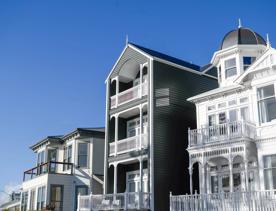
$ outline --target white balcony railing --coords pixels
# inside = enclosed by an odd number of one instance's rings
[[[227,193],[205,194],[183,195],[179,196],[175,196],[171,195],[170,198],[170,211],[207,211],[205,210],[212,211],[269,211],[276,210],[276,190],[270,190],[268,191],[262,191],[240,192]]]
[[[229,141],[233,139],[240,138],[245,138],[243,137],[254,139],[256,131],[255,127],[256,126],[251,123],[243,121],[239,121],[235,122],[227,123],[213,126],[206,127],[198,129],[190,130],[188,132],[189,144],[190,148],[191,146],[202,145],[214,142],[221,141]]]
[[[78,199],[78,211],[82,211],[103,210],[135,210],[150,209],[150,193],[132,192],[129,193],[125,192],[127,193],[110,194],[102,195],[95,195],[79,196]]]
[[[111,97],[111,108],[114,108],[121,105],[134,100],[142,97],[143,96],[147,95],[148,85],[148,84],[149,83],[145,82],[140,85],[135,86],[120,93],[116,95]]]
[[[113,142],[109,144],[109,156],[113,156],[117,154],[121,154],[126,153],[131,151],[135,151],[148,148],[148,141],[147,134],[143,134],[137,136],[131,137],[121,140],[117,141],[116,144]]]

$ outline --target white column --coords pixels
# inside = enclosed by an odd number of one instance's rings
[[[117,76],[115,80],[116,80],[116,108],[118,105],[118,101],[119,87],[119,76]]]
[[[140,97],[142,97],[142,90],[143,76],[143,67],[144,66],[140,65]]]
[[[115,149],[115,156],[117,156],[117,148],[118,134],[119,131],[118,130],[119,124],[118,126],[119,117],[117,114],[115,117],[115,147],[114,145]]]
[[[202,180],[201,193],[202,195],[202,193],[206,193],[205,186],[206,188],[205,184],[206,186],[206,180],[205,169],[205,165],[202,164],[201,166],[201,170],[202,176],[201,175]]]
[[[117,194],[117,164],[114,164],[114,194]]]
[[[231,160],[229,160],[229,169],[230,173],[229,177],[230,181],[230,192],[233,192],[233,165]]]
[[[189,168],[190,183],[190,193],[192,196],[193,192],[193,177],[192,179],[193,173],[193,168],[191,165]]]
[[[139,136],[140,134],[139,141],[139,148],[141,151],[142,147],[142,137],[143,131],[142,133],[143,129],[143,113],[142,106],[141,104],[139,108],[140,112],[140,132]]]
[[[140,161],[140,170],[139,168],[140,172],[140,178],[139,193],[139,209],[142,203],[142,198],[143,184],[143,160],[141,156]]]
[[[245,181],[246,179],[245,183],[246,187],[246,191],[250,190],[249,189],[249,185],[248,178],[249,180],[248,175],[248,162],[246,159],[244,163],[245,167]]]
[[[206,193],[211,193],[210,186],[210,173],[209,175],[210,170],[210,166],[207,164],[206,165],[206,186],[207,190],[206,188]]]

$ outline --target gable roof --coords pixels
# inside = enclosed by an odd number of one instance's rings
[[[181,69],[183,69],[197,74],[206,76],[215,79],[217,79],[215,75],[204,72],[201,71],[201,67],[199,65],[193,64],[183,60],[168,55],[151,49],[132,43],[127,43],[124,49],[115,63],[112,68],[106,80],[106,83],[109,78],[110,78],[117,66],[120,63],[121,57],[122,59],[124,55],[127,50],[127,49],[131,49],[139,53],[149,59],[155,60],[161,62],[166,63],[170,65],[174,65]]]
[[[64,143],[67,139],[79,134],[81,136],[90,136],[104,138],[105,132],[105,128],[103,127],[99,127],[95,128],[77,128],[71,132],[68,133],[68,134],[56,136],[48,136],[30,147],[32,150],[36,150],[39,147],[45,144],[50,143],[56,144],[60,144]]]
[[[132,43],[128,43],[133,46],[134,46],[144,52],[153,57],[154,58],[152,59],[157,58],[171,62],[182,66],[185,67],[199,71],[200,71],[200,66],[196,65],[180,59],[168,55],[151,49]]]

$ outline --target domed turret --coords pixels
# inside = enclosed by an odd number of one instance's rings
[[[239,45],[266,45],[266,42],[263,37],[259,35],[259,34],[248,28],[239,27],[238,29],[230,31],[230,32],[226,34],[222,41],[220,48],[220,50],[222,50],[228,48],[232,46]]]

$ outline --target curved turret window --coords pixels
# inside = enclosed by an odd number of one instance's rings
[[[226,79],[230,77],[235,76],[237,74],[236,59],[234,58],[230,59],[225,61],[225,75]]]

